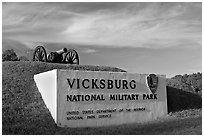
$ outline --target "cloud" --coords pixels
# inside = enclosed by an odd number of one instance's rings
[[[3,5],[3,35],[6,36],[16,38],[23,40],[51,42],[55,42],[74,43],[84,45],[90,44],[97,46],[130,47],[158,48],[175,47],[183,45],[184,46],[188,44],[187,42],[194,44],[195,46],[201,46],[201,38],[202,34],[201,30],[202,26],[202,10],[201,3],[122,3],[35,3],[27,4],[15,3],[10,5]]]
[[[93,53],[98,52],[96,50],[92,49],[85,49],[81,52],[86,53]]]
[[[161,48],[164,47],[178,46],[187,39],[195,43],[199,39],[201,39],[201,26],[202,22],[198,20],[190,20],[190,21],[175,19],[184,14],[186,9],[183,7],[186,5],[177,5],[171,6],[167,9],[163,8],[158,9],[158,5],[154,4],[153,6],[148,6],[138,11],[138,13],[129,13],[127,11],[128,9],[121,11],[123,13],[117,13],[107,14],[108,11],[104,12],[94,13],[89,16],[85,18],[76,18],[71,26],[68,26],[64,34],[69,36],[73,41],[73,42],[79,39],[84,43],[89,44],[99,44],[107,46],[114,46],[144,47],[148,48],[151,47]]]

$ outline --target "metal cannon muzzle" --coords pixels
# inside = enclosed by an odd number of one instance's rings
[[[63,48],[60,50],[56,51],[57,53],[61,55],[62,54],[67,52],[67,48]]]

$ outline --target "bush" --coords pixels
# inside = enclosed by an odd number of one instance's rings
[[[13,49],[9,49],[11,50],[7,50],[3,52],[2,57],[2,61],[18,61],[18,58],[16,54]]]
[[[19,61],[28,61],[30,60],[26,57],[24,56],[20,56],[22,57],[19,57]]]

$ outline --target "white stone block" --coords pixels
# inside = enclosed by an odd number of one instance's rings
[[[39,90],[44,101],[44,102],[49,110],[55,122],[57,123],[57,71],[56,69],[54,70],[38,74],[34,76],[34,79]]]

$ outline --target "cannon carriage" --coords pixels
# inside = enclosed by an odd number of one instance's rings
[[[72,64],[77,64],[78,66],[79,62],[79,56],[77,52],[73,49],[68,49],[67,51],[67,48],[63,48],[63,49],[57,51],[53,51],[48,54],[46,52],[45,48],[42,46],[37,46],[35,49],[33,56],[33,61],[39,61],[44,62],[55,63]]]

